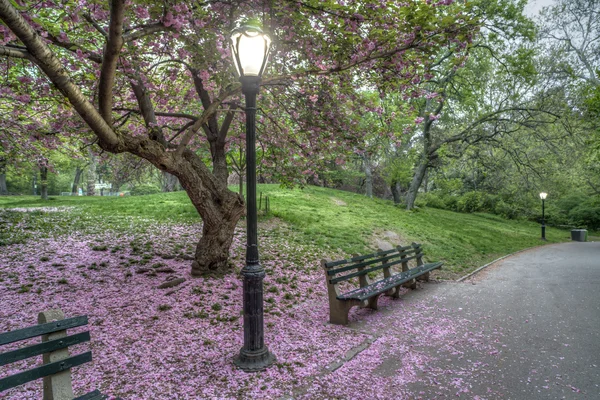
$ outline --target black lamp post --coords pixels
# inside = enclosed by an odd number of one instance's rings
[[[238,73],[246,103],[246,134],[247,194],[246,198],[247,210],[247,236],[246,265],[241,271],[243,279],[244,337],[244,345],[234,360],[235,365],[241,369],[248,372],[263,370],[272,364],[275,358],[264,343],[263,298],[263,281],[265,273],[259,261],[257,238],[256,181],[255,119],[256,109],[256,99],[260,84],[262,74],[266,66],[271,41],[268,35],[264,34],[260,28],[252,26],[243,26],[232,31],[231,38],[234,61]]]
[[[546,230],[545,223],[545,200],[547,196],[547,193],[543,192],[542,191],[539,195],[541,200],[542,200],[542,217],[541,234],[541,238],[542,240],[546,240],[545,233],[545,228]]]

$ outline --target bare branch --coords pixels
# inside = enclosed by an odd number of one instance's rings
[[[68,42],[62,42],[54,36],[49,34],[48,39],[55,45],[70,51],[74,53],[79,49],[86,54],[86,58],[98,64],[102,64],[102,57],[100,54],[94,53],[88,50],[82,46],[76,43]]]
[[[178,113],[164,112],[156,111],[154,112],[156,116],[166,117],[179,118],[189,119],[190,120],[195,121],[199,118],[198,117],[190,114],[182,113]],[[141,114],[141,111],[136,109],[122,108],[113,108],[113,111],[119,111],[130,112],[134,113]]]
[[[27,50],[28,49],[11,46],[0,46],[0,56],[4,56],[8,57],[28,59],[28,60],[33,61],[33,59],[31,55],[27,52]]]
[[[171,28],[167,27],[161,22],[156,23],[143,26],[138,30],[130,32],[122,36],[125,42],[130,42],[151,34],[159,32],[168,31],[172,30]]]
[[[99,25],[91,16],[90,14],[86,13],[83,16],[94,28],[106,38],[108,38],[108,34],[104,29],[104,28]]]
[[[179,144],[177,151],[178,154],[182,154],[185,148],[194,135],[215,113],[220,106],[224,99],[229,97],[235,94],[242,89],[238,87],[233,89],[228,88],[221,93],[204,111],[201,116],[187,131]]]

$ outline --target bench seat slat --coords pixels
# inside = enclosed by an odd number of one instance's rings
[[[76,317],[70,318],[38,325],[0,334],[0,345],[7,344],[26,339],[67,329],[85,325],[88,323],[88,316],[78,316]]]
[[[79,365],[83,364],[92,360],[92,354],[91,351],[50,363],[10,376],[0,379],[0,391],[2,391],[41,378],[58,373]]]
[[[88,331],[84,332],[62,338],[56,339],[7,352],[0,354],[0,366],[29,358],[77,344],[90,341],[90,335]]]
[[[362,301],[387,291],[403,283],[407,282],[432,270],[441,267],[443,263],[441,262],[437,262],[422,265],[374,283],[365,287],[353,290],[337,297],[340,300],[349,300],[353,299]]]
[[[331,283],[333,284],[348,280],[353,278],[359,276],[365,275],[371,272],[373,272],[399,264],[403,261],[408,261],[416,258],[420,255],[415,256],[396,260],[386,263],[370,268],[359,271],[349,274],[339,276],[330,280]]]

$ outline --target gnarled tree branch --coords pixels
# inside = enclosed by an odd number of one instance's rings
[[[104,53],[99,83],[99,97],[98,95],[100,113],[104,119],[108,124],[112,124],[112,94],[119,55],[124,43],[122,35],[123,30],[124,10],[125,0],[112,0],[110,8],[110,22],[107,42]]]

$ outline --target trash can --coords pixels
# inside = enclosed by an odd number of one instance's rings
[[[586,242],[587,240],[587,230],[583,229],[573,229],[575,230],[571,230],[571,237],[572,241]]]

